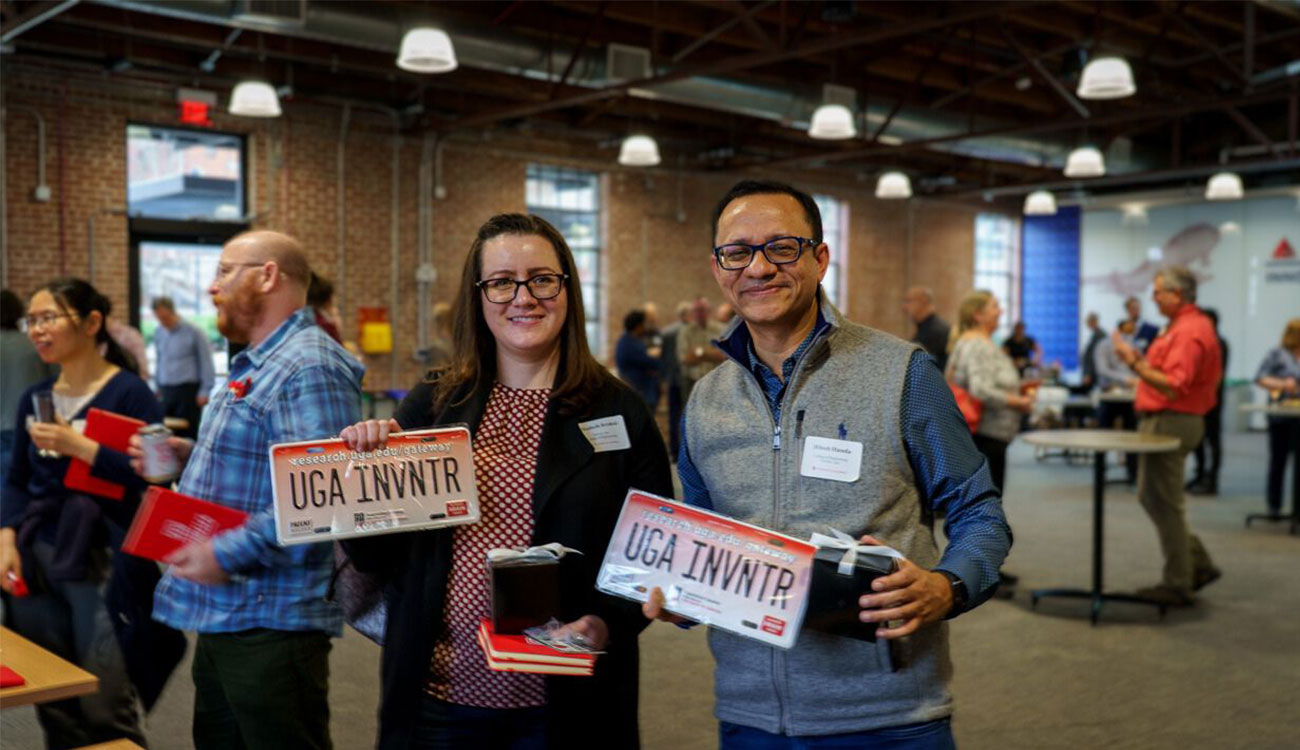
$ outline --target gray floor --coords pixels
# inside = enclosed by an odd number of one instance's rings
[[[1017,539],[1008,568],[1021,576],[1020,593],[1011,601],[993,601],[953,623],[955,731],[963,749],[1148,748],[1177,750],[1247,748],[1262,750],[1300,745],[1300,717],[1295,708],[1300,686],[1300,588],[1295,582],[1300,540],[1279,527],[1243,528],[1244,514],[1260,510],[1266,448],[1263,435],[1228,435],[1221,497],[1190,499],[1189,518],[1226,574],[1192,610],[1173,612],[1161,623],[1147,608],[1109,605],[1100,626],[1089,627],[1084,602],[1045,601],[1032,613],[1026,592],[1032,587],[1088,584],[1092,473],[1087,465],[1066,466],[1059,458],[1038,463],[1025,445],[1012,447],[1006,505]],[[680,750],[715,747],[716,724],[711,716],[711,662],[702,632],[655,625],[643,637],[642,733],[646,747]],[[332,661],[333,730],[337,748],[366,748],[372,743],[377,695],[377,648],[351,632],[336,645]],[[1156,581],[1160,562],[1153,529],[1126,486],[1107,488],[1106,571],[1108,588],[1130,589]],[[147,728],[154,749],[191,749],[187,731],[191,692],[187,672],[178,672]],[[12,709],[0,718],[0,742],[6,750],[42,746],[31,709]]]

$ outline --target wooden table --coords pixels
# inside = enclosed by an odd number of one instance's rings
[[[1296,497],[1293,493],[1291,514],[1280,513],[1262,513],[1248,514],[1245,520],[1245,525],[1248,529],[1253,521],[1260,520],[1271,522],[1290,522],[1289,534],[1295,535],[1300,528],[1300,497]],[[1300,404],[1292,402],[1284,403],[1254,404],[1243,405],[1240,410],[1248,412],[1262,413],[1272,417],[1300,417]],[[1300,471],[1300,467],[1293,467],[1293,471]]]
[[[98,679],[92,674],[64,660],[6,628],[0,627],[0,663],[10,668],[27,680],[24,685],[0,689],[0,708],[6,708],[63,699],[93,693],[98,690]]]
[[[1094,457],[1092,563],[1092,586],[1089,590],[1062,588],[1040,589],[1031,591],[1031,602],[1035,607],[1041,597],[1085,598],[1091,600],[1091,623],[1096,625],[1104,601],[1121,601],[1156,606],[1162,618],[1167,607],[1135,596],[1105,592],[1103,586],[1103,532],[1106,453],[1113,450],[1134,453],[1151,453],[1174,451],[1180,443],[1176,438],[1121,430],[1097,429],[1060,430],[1033,431],[1022,434],[1021,438],[1032,445],[1069,450],[1091,451]]]

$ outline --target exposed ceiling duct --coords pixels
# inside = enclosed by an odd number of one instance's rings
[[[97,4],[242,29],[396,54],[405,29],[413,24],[438,23],[417,10],[401,15],[390,13],[359,13],[339,4],[289,1],[293,13],[250,12],[248,0],[94,0]],[[582,51],[574,61],[572,48],[557,45],[550,53],[541,41],[495,29],[489,34],[482,29],[443,24],[453,38],[461,65],[549,82],[557,81],[561,70],[569,70],[568,85],[596,90],[616,82],[606,73],[607,55],[603,48]],[[799,131],[807,131],[812,114],[821,103],[821,82],[799,87],[760,86],[720,77],[696,76],[644,88],[630,88],[627,95],[766,120]],[[906,106],[899,108],[877,101],[855,109],[862,123],[861,133],[872,134],[886,121],[890,122],[882,144],[956,136],[970,129],[987,130],[1010,124],[986,117],[971,118],[946,116],[928,107]],[[1070,137],[990,136],[937,143],[928,148],[946,153],[1031,166],[1061,166],[1074,143]],[[1135,159],[1130,169],[1147,167]]]

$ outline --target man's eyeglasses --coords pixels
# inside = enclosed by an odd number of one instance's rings
[[[768,262],[774,265],[782,265],[796,262],[800,257],[805,246],[815,246],[814,241],[806,238],[790,236],[776,238],[763,244],[755,245],[740,243],[734,243],[718,246],[713,249],[715,258],[720,267],[725,270],[741,270],[747,268],[752,262],[756,254],[761,251]]]
[[[496,278],[480,280],[476,284],[483,292],[488,301],[500,304],[510,303],[516,299],[520,287],[527,286],[530,295],[537,300],[551,299],[558,296],[569,278],[568,274],[541,274],[522,281],[509,278]]]
[[[50,314],[34,315],[24,317],[19,320],[19,327],[23,333],[27,333],[33,330],[48,328],[61,318],[71,318],[72,316],[67,313],[58,313],[60,314],[48,313]]]
[[[221,282],[228,279],[231,275],[236,273],[237,269],[242,270],[243,268],[261,266],[265,265],[265,261],[261,262],[227,263],[220,264],[216,267],[213,280],[216,282]]]

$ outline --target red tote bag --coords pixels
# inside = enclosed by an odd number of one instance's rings
[[[956,403],[972,434],[976,432],[983,414],[984,407],[983,403],[972,396],[967,389],[960,385],[949,375],[946,379],[955,399]],[[956,371],[957,367],[955,361],[950,369],[950,373]]]

